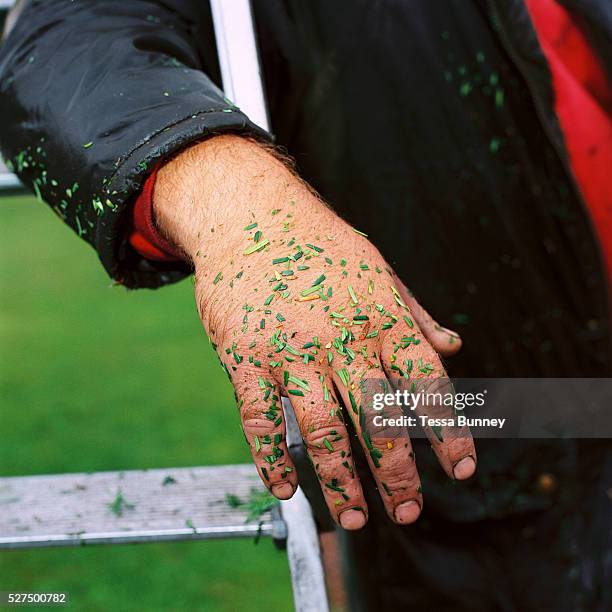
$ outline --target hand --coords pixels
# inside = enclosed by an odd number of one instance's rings
[[[345,529],[359,529],[367,520],[367,507],[353,463],[345,420],[350,418],[360,439],[390,518],[407,525],[417,519],[423,504],[419,478],[409,440],[364,440],[356,414],[361,401],[359,382],[362,378],[396,380],[410,370],[410,377],[446,377],[439,355],[450,356],[462,346],[458,335],[439,326],[417,303],[368,239],[338,217],[266,147],[237,136],[216,136],[183,152],[160,169],[154,195],[154,207],[158,226],[194,265],[196,302],[200,316],[235,389],[244,432],[261,479],[276,497],[287,500],[294,492],[299,481],[286,447],[281,395],[289,396],[332,517]],[[466,479],[474,473],[476,455],[471,437],[447,435],[442,441],[432,438],[433,449],[449,478]]]

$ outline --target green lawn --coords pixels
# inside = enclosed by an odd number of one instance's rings
[[[78,239],[48,208],[25,196],[0,199],[0,359],[1,417],[0,474],[7,475],[249,462],[249,456],[240,429],[231,389],[202,330],[195,311],[190,280],[156,291],[130,292],[111,286],[92,249]],[[237,610],[287,610],[292,607],[286,558],[267,540],[255,546],[252,541],[221,541],[0,553],[0,590],[69,591],[75,608],[91,610]]]

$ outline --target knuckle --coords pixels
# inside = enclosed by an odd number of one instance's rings
[[[414,322],[412,329],[402,325],[399,321],[382,339],[381,353],[385,359],[389,359],[393,362],[393,356],[399,356],[412,353],[420,353],[426,351],[429,344],[421,331]]]
[[[251,395],[262,396],[269,387],[276,393],[276,382],[271,378],[266,370],[261,367],[261,362],[255,359],[252,361],[240,355],[242,358],[239,369],[244,386],[251,390]],[[265,391],[260,385],[265,385]]]
[[[306,447],[310,452],[328,454],[333,454],[345,449],[348,443],[346,435],[339,430],[340,424],[336,425],[324,425],[317,427],[310,427],[305,431],[303,436]]]
[[[210,331],[210,325],[207,325],[207,316],[206,301],[203,296],[201,291],[196,287],[195,294],[195,299],[196,307],[199,317],[203,324],[206,329]]]
[[[420,483],[420,479],[417,470],[409,464],[402,465],[399,465],[391,469],[380,471],[380,478],[385,480],[385,481],[390,488],[394,490],[403,489],[415,489]]]
[[[278,417],[283,415],[282,408],[275,394],[271,394],[268,402],[259,397],[243,402],[240,408],[240,414],[243,422],[249,421],[255,419],[264,419],[272,423],[277,420]]]
[[[420,480],[419,475],[414,463],[401,460],[397,460],[388,463],[386,466],[382,466],[378,474],[379,479],[384,482],[392,491],[407,490],[414,490],[418,488],[420,484]]]
[[[411,377],[416,378],[428,378],[444,376],[445,372],[440,357],[433,347],[425,341],[420,344],[424,345],[411,356],[413,366],[412,367]]]
[[[243,430],[249,435],[254,435],[263,436],[275,433],[278,429],[274,424],[274,422],[266,418],[263,415],[258,417],[254,416],[249,418],[243,418]]]
[[[321,456],[316,456],[310,453],[315,471],[323,490],[327,495],[338,493],[336,485],[344,489],[344,492],[352,496],[356,493],[361,493],[359,478],[355,472],[353,463],[349,452],[343,456],[339,453]]]

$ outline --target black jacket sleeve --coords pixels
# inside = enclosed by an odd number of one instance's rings
[[[128,245],[126,232],[131,202],[154,165],[190,143],[214,133],[231,132],[267,136],[227,99],[209,77],[218,73],[208,2],[177,0],[30,0],[0,48],[0,145],[8,166],[81,237],[93,245],[110,277],[129,287],[154,287],[180,279],[190,271],[182,264],[157,264],[143,259]]]

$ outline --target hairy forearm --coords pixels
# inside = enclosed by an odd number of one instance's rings
[[[244,233],[244,227],[256,221],[263,236],[273,225],[276,232],[278,224],[271,211],[299,201],[301,214],[310,216],[333,217],[331,213],[301,180],[266,147],[246,138],[230,135],[214,137],[187,149],[160,169],[154,193],[154,211],[159,229],[196,264],[205,258],[209,261],[230,259]],[[299,221],[295,216],[286,219],[287,227],[295,228]]]

